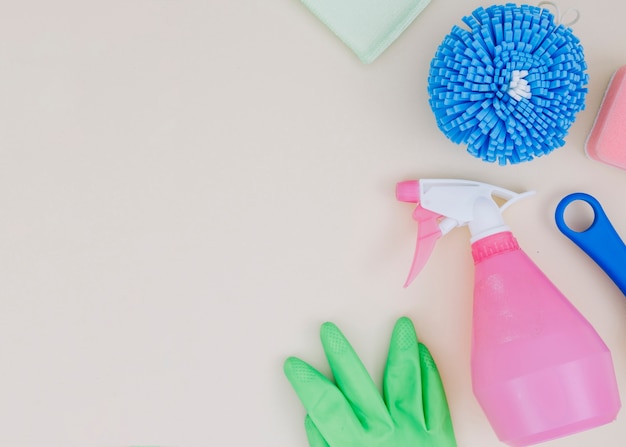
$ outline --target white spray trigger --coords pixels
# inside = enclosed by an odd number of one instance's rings
[[[492,200],[496,197],[505,200],[505,204],[499,209],[503,211],[511,204],[534,192],[528,192],[520,194],[491,184],[473,181],[453,179],[421,179],[419,183],[420,196],[419,202],[424,208],[455,220],[459,222],[459,226],[465,225],[475,218],[474,204],[478,197],[484,197]]]
[[[501,213],[512,204],[535,192],[516,193],[506,189],[485,183],[458,179],[424,179],[417,181],[409,181],[397,183],[396,196],[398,200],[418,204],[412,216],[418,223],[418,238],[412,265],[405,287],[409,285],[426,263],[431,254],[438,239],[456,227],[468,225],[472,236],[472,242],[494,233],[509,229],[502,220]],[[495,202],[494,197],[505,201],[501,207]]]

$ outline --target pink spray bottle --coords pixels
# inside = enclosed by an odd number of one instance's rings
[[[413,217],[418,221],[419,229],[416,252],[406,286],[415,278],[426,262],[438,239],[456,227],[468,225],[471,235],[471,244],[475,270],[471,356],[472,388],[477,399],[499,439],[513,447],[527,446],[579,432],[611,422],[615,419],[621,405],[610,351],[590,324],[520,248],[517,241],[503,221],[501,214],[505,208],[532,193],[519,194],[491,185],[474,181],[439,179],[424,179],[398,183],[396,193],[398,200],[417,204]],[[494,198],[505,201],[500,208]]]

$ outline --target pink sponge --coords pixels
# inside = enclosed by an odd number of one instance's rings
[[[585,144],[585,151],[590,158],[619,168],[626,169],[626,66],[622,66],[615,73],[610,81],[594,124]]]

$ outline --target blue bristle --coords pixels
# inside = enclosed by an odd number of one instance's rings
[[[467,144],[468,153],[485,161],[501,164],[512,164],[532,160],[564,145],[564,139],[578,112],[584,109],[588,81],[587,66],[579,39],[574,36],[570,28],[555,24],[553,14],[537,6],[506,4],[477,9],[463,19],[469,30],[455,25],[440,45],[431,63],[428,81],[429,102],[437,120],[438,126],[451,141]],[[531,93],[530,97],[508,94],[514,71],[526,73],[524,80]]]

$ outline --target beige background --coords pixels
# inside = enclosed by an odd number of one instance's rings
[[[391,327],[399,315],[411,316],[422,340],[431,348],[443,375],[460,447],[500,446],[470,390],[469,350],[472,268],[467,229],[457,229],[440,242],[427,267],[409,290],[402,288],[414,248],[415,229],[409,205],[394,201],[395,182],[412,178],[454,177],[484,181],[518,191],[537,190],[537,194],[506,211],[505,217],[525,250],[594,325],[612,350],[621,388],[626,391],[626,299],[595,264],[556,229],[552,213],[560,198],[576,190],[598,197],[618,230],[626,236],[626,172],[588,159],[582,149],[612,72],[626,62],[626,6],[612,0],[563,0],[560,6],[579,8],[582,18],[573,28],[585,47],[590,79],[587,107],[572,127],[565,147],[546,157],[521,165],[502,167],[476,160],[442,135],[427,104],[426,81],[429,63],[444,35],[476,7],[491,2],[436,0],[374,64],[365,66],[296,0],[256,1],[194,0],[0,1],[0,9],[0,445],[73,447],[142,445],[304,447],[303,410],[282,373],[283,358],[294,353],[327,371],[318,338],[319,323],[331,319],[345,331],[377,381],[381,376]],[[552,447],[621,446],[626,438],[626,422],[623,411],[614,424],[546,444]]]

